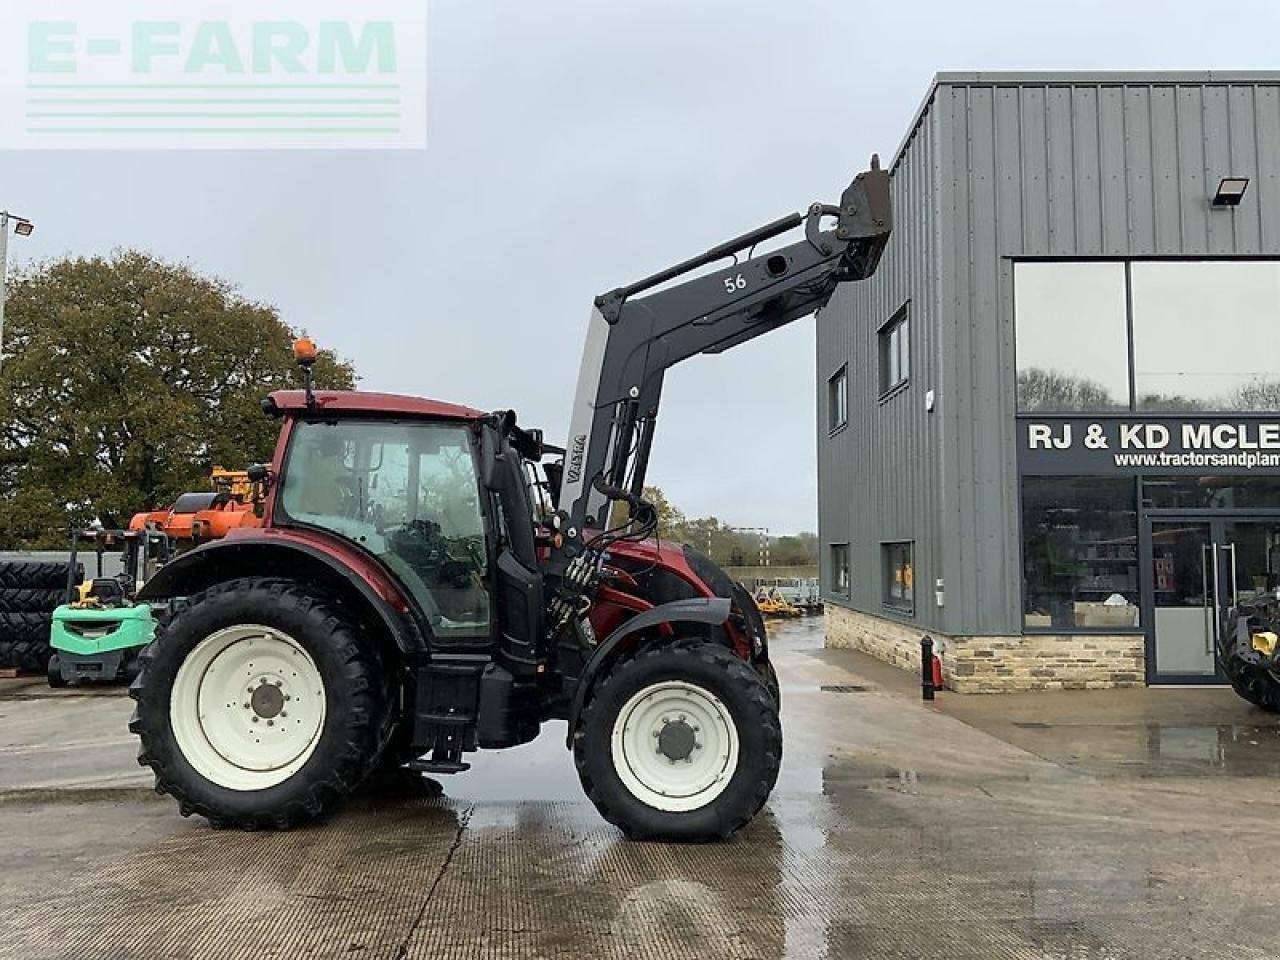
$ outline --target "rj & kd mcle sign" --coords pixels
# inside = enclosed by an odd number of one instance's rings
[[[1023,416],[1018,418],[1018,465],[1021,473],[1047,475],[1126,473],[1161,474],[1242,473],[1280,471],[1280,419],[1237,416],[1189,418],[1181,417],[1130,418],[1124,417],[1045,417]]]

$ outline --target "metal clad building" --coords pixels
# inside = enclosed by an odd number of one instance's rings
[[[1165,427],[1195,438],[1230,413],[1260,427],[1279,406],[1260,359],[1251,379],[1196,367],[1194,336],[1214,337],[1215,317],[1185,313],[1210,285],[1223,285],[1223,311],[1249,316],[1234,348],[1239,355],[1260,349],[1280,375],[1280,312],[1263,332],[1280,248],[1280,73],[951,73],[938,75],[891,167],[895,230],[877,275],[840,289],[818,319],[820,535],[830,643],[855,646],[907,666],[924,631],[943,637],[944,663],[959,690],[1206,680],[1213,671],[1165,654],[1175,671],[1157,669],[1155,628],[1184,646],[1200,642],[1191,611],[1192,549],[1169,524],[1196,522],[1206,549],[1224,565],[1231,542],[1260,557],[1249,572],[1249,589],[1280,565],[1280,531],[1258,525],[1280,506],[1280,469],[1229,465],[1143,468],[1073,463],[1091,426],[1129,438],[1154,415],[1174,415]],[[1020,458],[1028,434],[1058,438],[1075,418],[1076,435],[1058,463]],[[1244,196],[1214,203],[1225,178],[1247,179]],[[1243,539],[1221,525],[1229,513],[1243,532],[1243,504],[1259,519]],[[1213,599],[1206,571],[1201,606],[1229,606],[1226,598]],[[1185,347],[1157,342],[1156,329],[1189,339]],[[1239,260],[1255,264],[1237,277],[1226,275]]]

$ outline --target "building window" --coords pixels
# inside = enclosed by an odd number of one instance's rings
[[[1273,509],[1280,501],[1280,476],[1214,476],[1199,474],[1193,476],[1147,476],[1142,478],[1142,492],[1143,504],[1146,509]],[[1280,572],[1280,554],[1277,554],[1277,571]]]
[[[1251,261],[1135,262],[1131,265],[1135,390],[1138,409],[1153,411],[1280,411],[1280,336],[1280,263]]]
[[[841,367],[828,381],[829,432],[834,432],[847,424],[848,411],[847,365]]]
[[[913,542],[908,541],[882,543],[883,593],[883,601],[886,606],[899,611],[910,614],[914,612],[914,587]]]
[[[830,548],[831,565],[830,576],[830,589],[835,594],[848,597],[850,593],[849,545],[845,543],[840,544],[832,544]]]
[[[1140,622],[1135,479],[1127,478],[1050,476],[1029,476],[1022,479],[1023,622],[1028,630],[1080,629],[1100,631],[1137,628]]]
[[[882,396],[890,392],[907,381],[910,372],[909,329],[907,306],[904,305],[879,331],[879,354],[880,392]]]
[[[1118,261],[1106,262],[1019,262],[1014,267],[1014,283],[1017,383],[1018,412],[1092,412],[1128,409],[1130,399],[1125,264]]]
[[[1168,261],[1111,261],[1019,262],[1014,269],[1018,412],[1065,413],[1128,410],[1171,412],[1276,412],[1280,408],[1280,341],[1273,333],[1280,321],[1280,262],[1240,260]]]

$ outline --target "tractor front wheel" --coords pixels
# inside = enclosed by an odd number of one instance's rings
[[[1272,713],[1280,713],[1280,679],[1275,672],[1227,658],[1222,661],[1223,670],[1236,693],[1245,700]]]
[[[157,789],[176,798],[184,815],[199,813],[216,826],[283,829],[331,810],[364,779],[377,752],[386,707],[374,656],[365,647],[360,632],[324,599],[291,580],[244,578],[217,585],[191,598],[157,624],[156,639],[140,654],[141,670],[130,691],[138,706],[130,728],[142,738],[139,762],[154,769]]]
[[[631,838],[697,841],[726,838],[748,822],[762,806],[778,777],[782,746],[777,704],[759,673],[722,646],[706,642],[653,647],[617,665],[592,692],[574,739],[575,761],[584,790],[602,815]]]

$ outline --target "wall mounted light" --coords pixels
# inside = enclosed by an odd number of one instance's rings
[[[1235,206],[1239,205],[1250,182],[1248,177],[1222,177],[1212,201],[1214,206]]]

